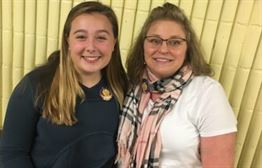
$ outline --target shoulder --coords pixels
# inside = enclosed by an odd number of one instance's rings
[[[30,72],[25,76],[32,84],[32,85],[36,87],[36,86],[41,88],[42,89],[43,89],[50,86],[56,71],[58,65],[53,65],[48,63],[37,67]]]
[[[195,77],[194,77],[190,84],[190,86],[195,87],[193,88],[204,89],[215,86],[220,86],[220,83],[216,80],[208,76],[197,76]]]
[[[51,82],[57,69],[59,65],[59,63],[60,51],[55,51],[49,56],[47,62],[46,62],[41,65],[37,67],[27,74],[31,81],[35,84],[43,84],[45,85]]]
[[[205,93],[207,94],[211,92],[217,92],[215,91],[222,92],[224,94],[223,88],[220,83],[216,80],[208,76],[195,76],[192,80],[188,85],[188,86],[184,88],[183,93],[184,94],[188,94],[194,97],[202,97]]]
[[[230,104],[222,86],[219,82],[212,78],[207,76],[197,76],[192,79],[188,86],[184,88],[181,96],[178,101],[178,106],[176,106],[177,112],[179,116],[183,116],[186,120],[190,121],[198,131],[200,135],[204,137],[213,136],[234,132],[238,129],[236,126],[237,122],[236,118]]]
[[[21,92],[21,93],[25,91],[30,91],[35,92],[36,88],[40,85],[38,84],[44,85],[48,80],[49,82],[49,78],[51,79],[52,77],[53,76],[46,71],[45,71],[43,67],[40,67],[36,68],[24,75],[20,81],[19,81],[14,90],[17,91]]]
[[[32,87],[37,85],[38,82],[39,84],[41,77],[41,72],[37,69],[35,69],[29,72],[21,79],[20,84],[25,85],[31,85]]]
[[[30,96],[31,94],[35,88],[35,87],[32,82],[32,76],[33,76],[32,72],[27,73],[23,78],[22,76],[22,78],[15,87],[12,94],[12,95],[16,94],[14,95],[28,95],[30,92]]]
[[[183,91],[181,96],[181,100],[180,100],[184,108],[184,104],[185,105],[189,106],[187,111],[190,111],[190,115],[188,115],[195,119],[193,119],[195,124],[196,123],[196,119],[202,118],[204,116],[208,116],[211,114],[216,114],[214,113],[220,114],[224,112],[232,111],[231,107],[228,101],[228,99],[221,84],[216,80],[210,77],[206,76],[197,76],[192,79],[192,80],[187,87],[185,87]]]

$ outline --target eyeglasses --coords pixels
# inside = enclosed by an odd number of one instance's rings
[[[165,40],[166,43],[168,48],[171,49],[177,49],[182,46],[183,42],[186,42],[186,39],[184,38],[175,37],[177,38],[162,39],[161,37],[155,36],[146,36],[145,38],[148,43],[151,47],[158,48],[162,45]]]

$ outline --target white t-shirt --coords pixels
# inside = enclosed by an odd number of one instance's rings
[[[219,135],[237,131],[236,125],[237,121],[222,87],[218,82],[211,78],[206,76],[197,76],[199,77],[194,77],[190,84],[185,88],[183,90],[182,94],[172,110],[164,118],[160,126],[160,130],[162,142],[162,147],[160,159],[160,168],[201,168],[199,149],[200,136],[202,137],[206,137]],[[145,114],[152,108],[153,102],[151,101],[146,109]]]

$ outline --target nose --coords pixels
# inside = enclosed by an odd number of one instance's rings
[[[85,47],[87,52],[92,53],[96,50],[95,44],[95,40],[91,38],[87,40],[86,47]]]
[[[164,53],[168,52],[168,48],[167,41],[163,41],[159,49],[159,52]]]

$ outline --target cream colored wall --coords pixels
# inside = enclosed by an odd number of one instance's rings
[[[212,66],[216,73],[215,78],[220,81],[224,88],[238,120],[238,135],[235,166],[240,168],[257,167],[261,167],[262,163],[261,154],[262,137],[261,133],[262,127],[262,40],[262,0],[174,0],[168,2],[172,2],[183,8],[190,19],[198,35],[206,53],[206,59]],[[0,3],[0,99],[0,128],[2,124],[5,114],[6,105],[11,92],[14,87],[24,74],[31,70],[34,66],[42,63],[53,50],[59,48],[61,33],[66,16],[71,7],[83,0],[1,0]],[[115,11],[118,17],[120,26],[120,38],[121,50],[124,62],[127,51],[130,45],[144,21],[150,9],[168,0],[99,0],[102,2],[111,6]]]

